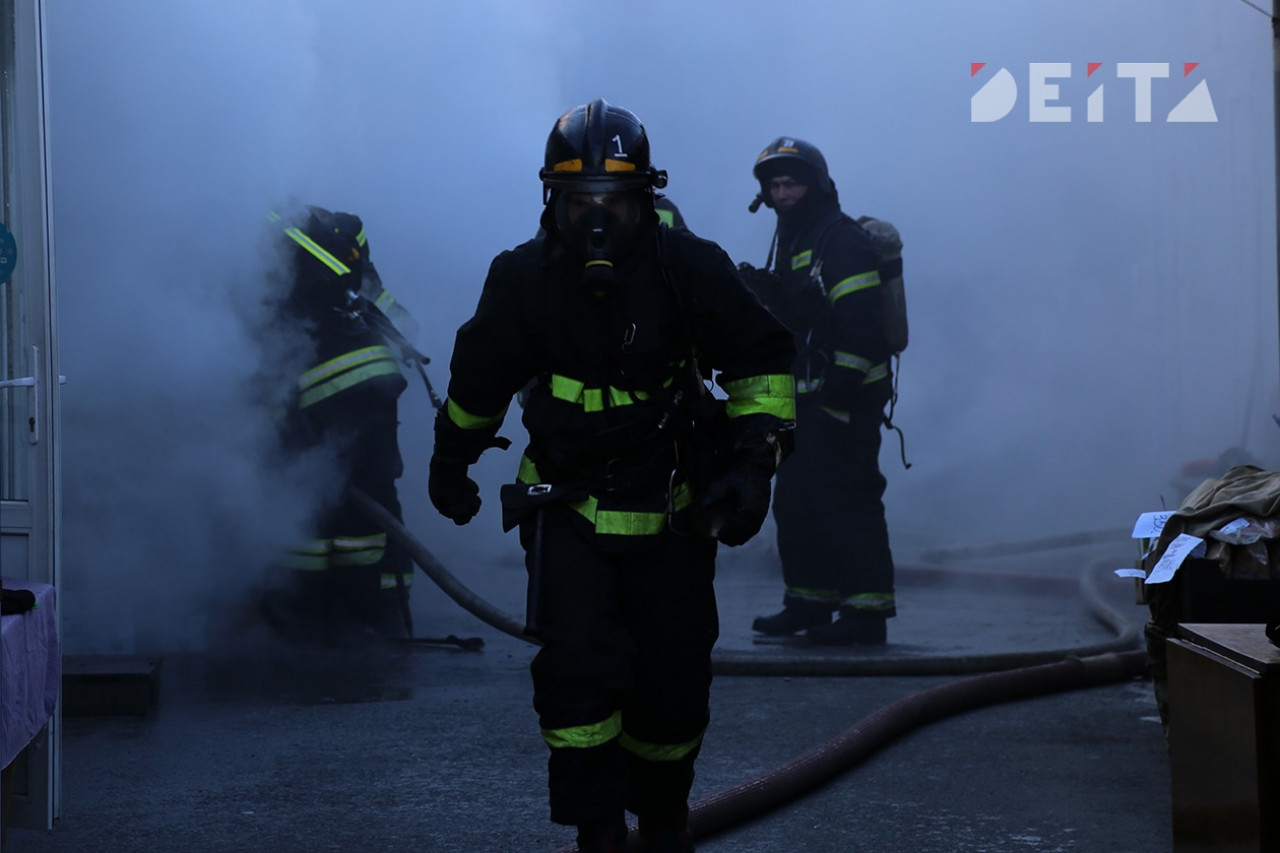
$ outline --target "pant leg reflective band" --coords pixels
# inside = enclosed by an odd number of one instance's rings
[[[678,761],[687,755],[701,743],[703,738],[702,734],[689,741],[679,744],[658,744],[645,742],[635,738],[623,732],[620,737],[620,743],[623,748],[645,760],[657,762]]]
[[[796,391],[794,378],[789,374],[774,374],[749,377],[724,383],[723,387],[729,398],[726,404],[726,414],[731,418],[758,413],[769,414],[784,420],[795,420],[794,398]]]
[[[872,593],[856,594],[845,598],[839,603],[844,607],[849,607],[860,611],[875,612],[888,610],[894,608],[895,604],[894,592],[886,593]]]
[[[597,723],[558,729],[542,729],[541,734],[551,748],[588,748],[602,745],[619,736],[622,729],[620,711],[615,711],[611,716]]]
[[[784,597],[808,602],[835,605],[841,602],[841,596],[838,590],[828,590],[793,587],[786,587]]]

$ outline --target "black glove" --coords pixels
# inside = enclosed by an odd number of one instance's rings
[[[698,511],[711,535],[726,545],[737,546],[745,543],[758,533],[768,514],[770,504],[772,468],[754,461],[744,461],[733,467],[710,485],[698,503]]]
[[[458,525],[465,525],[478,513],[481,503],[478,485],[467,476],[468,466],[464,463],[435,455],[430,461],[428,491],[433,506],[443,515]]]

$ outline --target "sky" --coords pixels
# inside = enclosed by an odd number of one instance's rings
[[[1140,512],[1176,505],[1179,466],[1241,446],[1267,468],[1280,462],[1276,253],[1276,187],[1271,32],[1266,16],[1242,0],[843,1],[598,3],[281,0],[209,4],[124,0],[110,3],[47,3],[48,81],[64,413],[64,563],[68,652],[199,645],[209,601],[230,602],[258,580],[263,555],[291,540],[318,485],[314,471],[269,472],[260,464],[270,420],[246,402],[259,351],[242,319],[262,285],[261,212],[289,197],[361,214],[383,282],[418,319],[432,383],[443,393],[454,331],[472,313],[491,258],[537,230],[543,145],[557,115],[597,96],[636,112],[647,128],[656,165],[670,173],[667,191],[697,234],[720,243],[736,261],[765,262],[773,214],[749,214],[754,156],[777,135],[800,136],[823,150],[847,212],[887,218],[902,233],[912,343],[901,359],[897,412],[911,468],[904,471],[889,432],[882,459],[891,536],[901,557],[928,546],[997,542],[1129,526]],[[512,477],[519,454],[490,451],[476,468],[486,507],[465,529],[438,517],[425,501],[432,409],[413,376],[401,403],[405,522],[442,560],[484,590],[484,567],[519,564],[518,543],[498,533],[497,484]],[[979,89],[1006,71],[1017,98],[1000,121],[973,122]],[[1168,112],[1203,83],[1218,121],[1168,123]],[[1168,63],[1168,75],[1138,86],[1121,63]],[[1032,121],[1037,104],[1070,108],[1070,121]],[[1090,97],[1103,99],[1102,121],[1087,121]],[[503,432],[521,443],[514,417]],[[1148,99],[1151,121],[1135,120]]]

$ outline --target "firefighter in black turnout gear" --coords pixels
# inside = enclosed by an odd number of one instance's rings
[[[300,343],[296,363],[306,366],[299,375],[290,375],[278,405],[280,437],[287,456],[318,451],[329,456],[337,468],[333,491],[322,504],[307,540],[298,543],[286,560],[285,581],[268,590],[263,605],[266,619],[289,638],[343,644],[373,638],[395,638],[409,634],[407,587],[413,576],[403,553],[388,544],[387,535],[345,493],[347,486],[356,486],[400,518],[396,482],[403,470],[397,441],[398,398],[406,386],[393,349],[368,312],[380,310],[359,295],[363,284],[374,281],[384,304],[390,302],[369,262],[364,226],[358,216],[312,206],[297,215],[268,217],[286,252],[286,294],[278,309],[276,333]]]
[[[505,529],[518,526],[529,576],[528,633],[543,643],[532,665],[535,707],[547,745],[551,821],[577,827],[579,851],[621,851],[626,834],[625,810],[637,815],[645,851],[689,851],[688,796],[709,712],[710,656],[719,631],[713,581],[717,540],[735,546],[754,536],[767,516],[772,476],[789,449],[794,406],[791,336],[745,287],[721,248],[680,229],[659,228],[653,197],[667,176],[652,166],[645,129],[633,113],[599,100],[564,113],[550,133],[545,152],[543,235],[494,258],[474,315],[457,332],[446,405],[437,418],[429,488],[435,508],[458,524],[466,524],[480,508],[478,489],[466,472],[486,448],[506,443],[496,436],[514,394],[529,385],[521,417],[530,437],[514,483],[501,490]],[[714,376],[728,398],[718,403],[702,378]]]
[[[797,394],[797,452],[777,480],[773,510],[785,586],[782,612],[755,619],[753,629],[768,636],[787,636],[803,630],[810,641],[822,644],[877,644],[886,642],[886,619],[895,615],[894,571],[882,497],[887,483],[878,466],[884,411],[892,393],[889,345],[886,338],[880,284],[895,272],[885,268],[867,233],[854,220],[842,214],[836,189],[821,151],[803,140],[783,136],[771,142],[757,158],[753,172],[761,187],[751,212],[763,204],[778,214],[768,271],[741,266],[746,282],[795,335],[798,353],[793,369]]]

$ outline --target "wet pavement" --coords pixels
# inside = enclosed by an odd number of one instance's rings
[[[446,646],[322,655],[245,640],[216,654],[168,655],[163,662],[159,703],[146,718],[64,719],[62,816],[53,831],[10,829],[5,853],[148,851],[534,851],[557,852],[572,840],[572,831],[546,821],[545,751],[530,704],[529,645],[476,620],[418,575],[413,604],[420,634],[483,638],[481,652]],[[699,851],[828,851],[1161,853],[1171,848],[1168,758],[1149,681],[1129,678],[1102,685],[987,705],[920,725],[876,749],[820,788],[700,840]],[[925,566],[900,553],[899,610],[885,648],[825,650],[752,642],[750,617],[776,609],[781,591],[775,562],[767,547],[724,552],[717,582],[722,622],[712,712],[693,796],[696,805],[781,767],[837,738],[885,706],[1006,664],[1033,665],[1079,650],[1138,649],[1134,628],[1146,617],[1129,584],[1106,574],[1126,563],[1129,542]],[[495,567],[477,593],[510,614],[523,604],[523,569],[515,562]],[[789,662],[815,661],[821,675],[786,674]]]

